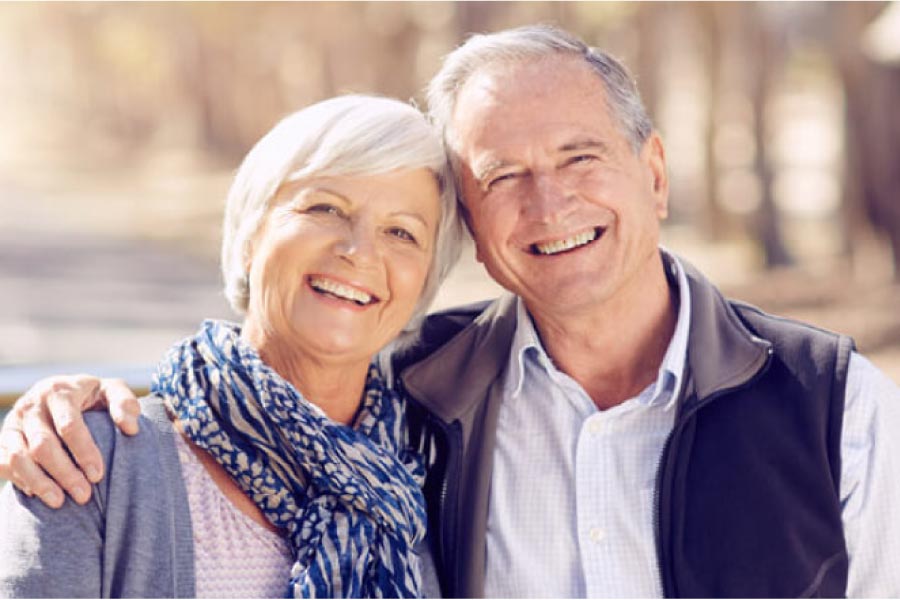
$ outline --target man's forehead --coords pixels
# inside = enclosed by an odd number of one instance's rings
[[[510,63],[495,63],[480,68],[471,75],[460,88],[455,103],[452,119],[454,129],[475,131],[508,123],[512,127],[517,118],[531,122],[536,116],[543,119],[554,118],[556,108],[577,106],[592,112],[606,108],[606,91],[598,75],[585,63],[576,57],[566,56],[551,56],[534,62],[518,61]]]
[[[460,96],[468,92],[486,98],[507,100],[509,95],[515,96],[521,89],[531,85],[540,86],[540,80],[557,77],[567,79],[576,74],[587,75],[594,81],[599,83],[590,66],[580,56],[562,54],[537,57],[527,57],[505,60],[501,59],[477,67],[465,80],[460,90]]]

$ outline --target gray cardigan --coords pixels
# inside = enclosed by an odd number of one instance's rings
[[[175,432],[160,399],[152,396],[143,399],[139,434],[130,438],[116,429],[106,412],[86,412],[85,420],[101,452],[107,471],[103,480],[95,486],[89,503],[81,507],[68,498],[60,510],[49,509],[37,498],[29,498],[8,484],[0,493],[0,597],[192,597],[196,596],[193,548],[193,534],[186,491],[174,439]],[[440,593],[434,564],[425,539],[417,549],[421,559],[423,594],[428,597],[439,597]]]
[[[106,472],[104,479],[94,487],[91,500],[81,507],[68,498],[60,510],[49,509],[37,497],[29,498],[8,484],[0,494],[0,597],[195,597],[195,582],[192,528],[183,478],[174,440],[175,433],[158,397],[143,398],[139,434],[129,438],[117,430],[105,412],[86,413],[85,420],[103,456]]]

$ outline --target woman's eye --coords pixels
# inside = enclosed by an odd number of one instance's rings
[[[415,237],[407,230],[403,228],[399,227],[392,227],[387,230],[390,235],[404,241],[416,243],[417,241]]]
[[[343,216],[343,211],[338,207],[332,204],[324,203],[319,203],[310,206],[305,209],[305,212],[309,213],[330,214],[338,216]]]

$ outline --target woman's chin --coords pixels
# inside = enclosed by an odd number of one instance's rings
[[[347,314],[343,311],[336,314],[330,314],[326,311],[296,311],[291,326],[294,335],[301,346],[311,352],[324,353],[330,356],[352,357],[356,358],[365,357],[370,358],[399,334],[406,321],[401,319],[405,314],[389,314],[392,319],[374,318],[370,315]]]
[[[368,359],[390,340],[381,340],[381,336],[376,338],[371,329],[363,330],[356,328],[349,329],[323,325],[313,327],[298,328],[297,342],[308,354],[319,355],[323,358],[357,360]]]

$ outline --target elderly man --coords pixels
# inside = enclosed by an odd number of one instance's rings
[[[727,300],[691,266],[659,247],[660,220],[667,214],[668,186],[664,145],[651,126],[630,76],[618,62],[561,30],[531,27],[474,37],[451,54],[429,88],[430,111],[443,132],[462,188],[462,202],[481,263],[511,293],[491,303],[432,315],[415,341],[395,350],[391,362],[397,383],[416,401],[413,435],[436,456],[427,484],[434,555],[444,593],[453,596],[895,596],[900,594],[900,525],[892,518],[900,497],[900,391],[843,337]],[[13,455],[29,471],[18,422],[6,424],[4,475]],[[50,382],[23,398],[14,417],[39,413]],[[92,459],[77,426],[67,439],[82,467]],[[76,394],[71,401],[51,400],[64,423],[83,402]],[[49,459],[48,472],[77,486],[78,476]],[[45,479],[29,470],[34,491]]]

